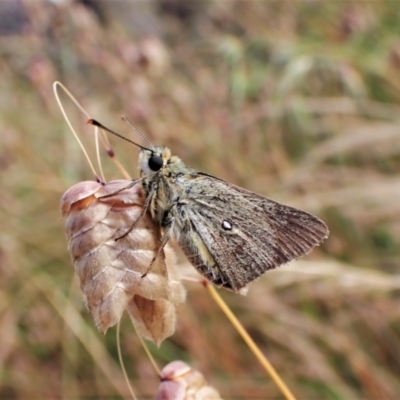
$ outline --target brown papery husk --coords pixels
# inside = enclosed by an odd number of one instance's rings
[[[151,263],[160,246],[161,230],[151,219],[147,212],[142,215],[144,196],[140,183],[133,185],[131,181],[119,180],[103,184],[92,181],[81,182],[70,188],[63,196],[61,202],[62,215],[66,218],[65,227],[69,249],[85,302],[100,331],[104,333],[119,321],[124,310],[128,309],[129,313],[136,323],[140,334],[158,344],[175,331],[175,304],[184,301],[185,291],[180,282],[176,268],[174,255],[170,253],[167,264],[165,254],[162,250],[150,268]],[[132,224],[140,218],[131,231]],[[126,236],[120,237],[128,232]]]

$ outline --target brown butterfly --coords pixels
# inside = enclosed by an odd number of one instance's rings
[[[199,172],[187,166],[179,157],[172,155],[170,150],[165,147],[146,148],[138,145],[141,149],[139,157],[139,166],[141,178],[131,184],[141,184],[145,193],[144,212],[149,211],[152,219],[165,231],[160,248],[171,238],[176,240],[194,267],[209,280],[217,285],[237,291],[267,271],[308,253],[329,235],[328,229],[324,222],[309,213],[274,201],[207,174]],[[96,121],[90,119],[90,123],[121,137]]]

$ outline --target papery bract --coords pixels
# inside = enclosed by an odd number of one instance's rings
[[[166,264],[165,254],[162,250],[152,265],[152,261],[160,246],[161,232],[159,228],[151,219],[147,213],[142,214],[144,200],[141,185],[124,180],[120,180],[102,184],[92,181],[78,183],[69,189],[63,196],[61,202],[62,215],[66,218],[65,225],[69,248],[86,304],[100,330],[105,333],[107,329],[117,323],[126,308],[136,322],[141,335],[158,343],[174,332],[175,326],[175,304],[184,301],[185,291],[179,280],[176,269],[174,255],[170,253]],[[138,220],[133,229],[132,224]],[[165,251],[173,253],[170,249]]]

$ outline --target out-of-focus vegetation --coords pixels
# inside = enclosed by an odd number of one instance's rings
[[[247,297],[227,293],[223,295],[298,399],[398,399],[400,391],[400,105],[400,9],[395,2],[276,1],[189,1],[183,0],[133,1],[0,1],[0,164],[1,168],[0,219],[0,399],[119,398],[129,395],[116,357],[115,330],[111,329],[105,337],[98,333],[82,302],[67,250],[59,208],[60,197],[71,184],[93,177],[55,102],[51,87],[53,80],[63,81],[94,117],[137,141],[137,135],[118,118],[125,113],[155,144],[164,144],[194,167],[283,202],[306,209],[325,219],[331,230],[330,238],[307,258],[267,274],[251,286]],[[158,349],[151,347],[161,365],[180,358],[202,371],[225,399],[279,399],[281,395],[201,286],[188,283],[188,301],[180,307],[177,332]],[[127,318],[122,323],[122,347],[130,379],[142,399],[153,397],[159,382]],[[116,154],[135,177],[137,149],[112,138]],[[67,100],[67,108],[77,128],[92,147],[92,131]],[[120,178],[114,166],[107,161],[105,167],[107,179]]]

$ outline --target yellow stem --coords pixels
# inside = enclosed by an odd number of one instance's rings
[[[118,355],[121,368],[125,379],[129,390],[133,400],[137,400],[137,398],[130,383],[125,367],[123,360],[120,343],[120,321],[118,321],[116,332],[117,346]]]
[[[138,337],[141,343],[141,344],[145,351],[154,369],[158,375],[159,376],[161,376],[161,372],[152,354],[149,349],[138,330],[131,317],[131,321]]]
[[[207,282],[206,286],[210,294],[224,313],[241,336],[247,345],[272,379],[281,391],[287,400],[296,400],[296,399],[270,363],[260,350],[239,321],[215,289],[213,285]]]

